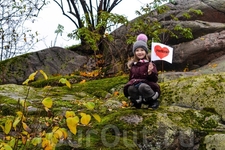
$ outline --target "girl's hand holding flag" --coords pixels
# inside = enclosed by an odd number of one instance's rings
[[[148,68],[148,74],[150,75],[151,74],[154,67],[152,63],[153,62],[150,62]]]

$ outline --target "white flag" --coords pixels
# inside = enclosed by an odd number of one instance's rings
[[[164,44],[152,42],[151,55],[151,59],[152,61],[159,60],[163,60],[168,62],[172,64],[173,52],[173,48],[168,46]]]

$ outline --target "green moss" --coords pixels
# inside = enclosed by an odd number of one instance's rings
[[[157,116],[154,111],[152,111],[148,109],[145,110],[141,109],[135,109],[128,108],[130,109],[125,109],[114,112],[111,114],[109,114],[103,118],[102,117],[102,122],[95,124],[94,123],[94,128],[99,132],[104,129],[108,127],[111,128],[107,130],[108,139],[109,141],[114,139],[116,135],[120,135],[120,137],[124,137],[126,141],[129,141],[134,144],[137,145],[137,143],[143,144],[145,136],[150,135],[155,131],[156,131],[156,126],[155,124],[157,120]],[[128,118],[127,120],[125,119]],[[130,120],[131,122],[128,121]],[[123,142],[122,145],[124,144]]]
[[[12,105],[4,104],[6,105],[1,105],[0,107],[1,111],[0,112],[0,116],[15,115],[15,112],[19,110],[18,108]]]
[[[120,76],[112,78],[108,78],[96,80],[92,80],[87,82],[82,83],[78,83],[83,80],[83,77],[77,76],[65,76],[62,78],[66,78],[72,84],[72,89],[67,88],[67,90],[71,92],[72,91],[77,92],[75,93],[84,92],[90,94],[97,97],[105,97],[107,93],[112,92],[111,89],[115,88],[124,84],[127,82],[127,76]],[[59,80],[63,77],[61,76],[57,77],[52,77],[47,80],[38,80],[34,82],[30,83],[31,86],[38,87],[38,88],[48,86],[66,86],[63,84],[59,83]]]
[[[43,79],[41,79],[34,81],[28,84],[31,86],[39,88],[42,88],[46,86],[65,86],[64,84],[60,83],[59,82],[60,79],[63,78],[67,79],[71,84],[79,83],[79,82],[83,80],[83,77],[77,76],[57,76],[53,77],[55,76],[50,76],[47,80]]]
[[[18,101],[17,101],[14,99],[4,96],[0,95],[0,116],[15,115],[15,111],[18,110]]]
[[[11,104],[15,104],[13,105],[18,104],[18,101],[12,98],[6,96],[0,95],[0,104],[5,104],[3,103]]]
[[[87,133],[82,135],[82,138],[79,139],[78,143],[80,147],[79,146],[79,150],[89,150],[96,149],[107,150],[111,149],[120,150],[138,150],[138,148],[134,142],[135,141],[128,139],[130,138],[123,137],[119,135],[116,136],[114,135],[105,134],[103,130],[103,132],[99,132],[95,131],[97,132]]]
[[[145,117],[145,123],[150,126],[152,125],[156,125],[155,124],[157,120],[157,115],[154,113],[151,114]]]
[[[8,59],[7,59],[3,61],[1,61],[0,65],[2,66],[6,66],[8,64],[17,64],[19,62],[23,62],[24,60],[24,59],[28,58],[29,54],[28,53],[26,54],[20,55],[20,56]]]
[[[98,113],[102,120],[99,124],[92,116],[90,124],[86,126],[79,124],[77,129],[80,133],[73,136],[71,140],[78,142],[78,149],[137,149],[136,145],[138,144],[142,145],[143,141],[147,139],[154,143],[160,141],[161,135],[158,135],[161,124],[173,128],[190,128],[195,132],[204,132],[204,134],[215,132],[219,122],[217,108],[213,107],[205,106],[207,101],[211,104],[211,102],[216,103],[219,96],[215,91],[222,94],[222,90],[224,86],[224,81],[223,76],[214,75],[209,78],[196,78],[180,79],[169,82],[160,83],[162,91],[162,94],[160,100],[162,104],[159,109],[155,110],[147,109],[121,108],[120,106],[114,109],[103,104],[110,101],[118,102],[127,100],[122,93],[123,85],[128,81],[128,76],[121,76],[96,80],[87,81],[82,83],[77,82],[83,78],[79,77],[68,77],[69,80],[76,80],[72,86],[72,88],[69,88],[65,85],[59,85],[53,86],[58,82],[61,77],[53,77],[49,83],[43,80],[33,82],[31,86],[39,87],[43,87],[47,85],[53,85],[50,88],[35,88],[31,87],[29,94],[33,95],[28,99],[35,108],[40,108],[40,112],[33,115],[39,119],[43,116],[45,117],[50,115],[58,116],[59,121],[62,118],[63,122],[53,122],[63,127],[67,128],[65,123],[64,114],[65,110],[71,110],[78,114],[82,112],[89,114]],[[20,94],[23,93],[22,98],[26,97],[26,94],[29,86],[11,86],[1,86],[0,90],[5,91],[12,91]],[[11,105],[17,106],[17,101],[13,99],[4,96],[0,96],[0,102],[5,104],[9,102],[9,105],[3,109],[5,116],[7,112],[15,112],[16,109],[12,110]],[[50,112],[46,112],[41,102],[46,95],[53,99],[53,106]],[[96,104],[95,110],[88,110],[83,104],[90,101]],[[57,147],[59,149],[70,149],[71,147],[67,145],[62,145]],[[175,107],[174,109],[172,105],[186,106],[191,108]],[[203,109],[192,109],[197,106]],[[217,81],[221,85],[215,85]],[[51,127],[47,128],[50,132]],[[34,116],[25,116],[29,118]],[[147,138],[143,137],[144,134]],[[43,122],[46,122],[45,118]]]
[[[26,68],[26,64],[22,65],[24,63],[20,63],[22,62],[27,58],[29,54],[23,54],[25,55],[20,55],[20,56],[8,59],[5,60],[0,63],[0,78],[1,82],[4,82],[6,81],[5,77],[11,77],[9,76],[15,77],[19,77],[24,75],[24,72],[22,68]],[[0,83],[0,85],[1,84],[3,83]]]
[[[217,112],[224,114],[225,112],[223,108],[217,107],[218,103],[223,103],[224,90],[225,84],[225,76],[224,72],[219,74],[215,74],[198,76],[190,77],[179,79],[174,80],[162,83],[160,83],[161,89],[161,95],[160,99],[162,103],[160,104],[165,105],[176,105],[190,107],[198,109],[202,109],[205,107],[211,107],[215,108]]]
[[[217,118],[213,118],[214,113],[208,112],[203,110],[198,113],[195,113],[197,112],[192,110],[188,110],[184,112],[178,112],[172,113],[168,115],[171,120],[172,120],[181,126],[186,127],[190,127],[199,130],[211,130],[217,127],[218,125],[218,123],[216,119]],[[181,118],[180,120],[176,120],[177,118]]]
[[[72,90],[75,92],[84,92],[97,97],[100,98],[104,98],[108,92],[109,93],[113,91],[110,90],[126,83],[127,81],[127,76],[118,76],[118,77],[95,80],[90,81],[78,84],[74,84]]]

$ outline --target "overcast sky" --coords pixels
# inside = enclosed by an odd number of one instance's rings
[[[40,42],[35,46],[34,51],[36,51],[44,49],[53,46],[54,41],[56,36],[56,34],[54,33],[57,28],[58,24],[60,24],[64,26],[64,33],[63,35],[58,37],[57,39],[56,46],[64,47],[79,43],[80,42],[75,42],[74,40],[70,40],[67,38],[67,34],[71,32],[74,28],[74,24],[65,16],[63,16],[61,10],[55,2],[51,2],[51,4],[50,4],[43,9],[40,13],[38,18],[34,23],[30,23],[29,22],[28,27],[35,31],[39,31],[39,38],[44,38],[44,40]],[[151,2],[151,0],[131,0],[123,0],[122,2],[118,4],[112,12],[115,13],[128,17],[128,20],[132,20],[136,17],[135,12],[136,10],[140,10],[140,7],[147,3]]]

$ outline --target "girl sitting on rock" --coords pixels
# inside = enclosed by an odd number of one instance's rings
[[[129,98],[133,107],[139,108],[144,107],[156,109],[159,105],[159,103],[158,99],[160,95],[160,87],[157,83],[158,79],[158,74],[156,66],[153,62],[150,61],[150,57],[148,55],[148,49],[147,42],[148,38],[145,34],[141,34],[137,36],[137,40],[133,45],[133,51],[134,57],[132,61],[128,64],[128,68],[130,69],[129,79],[128,83],[124,86],[124,95],[128,98]]]

